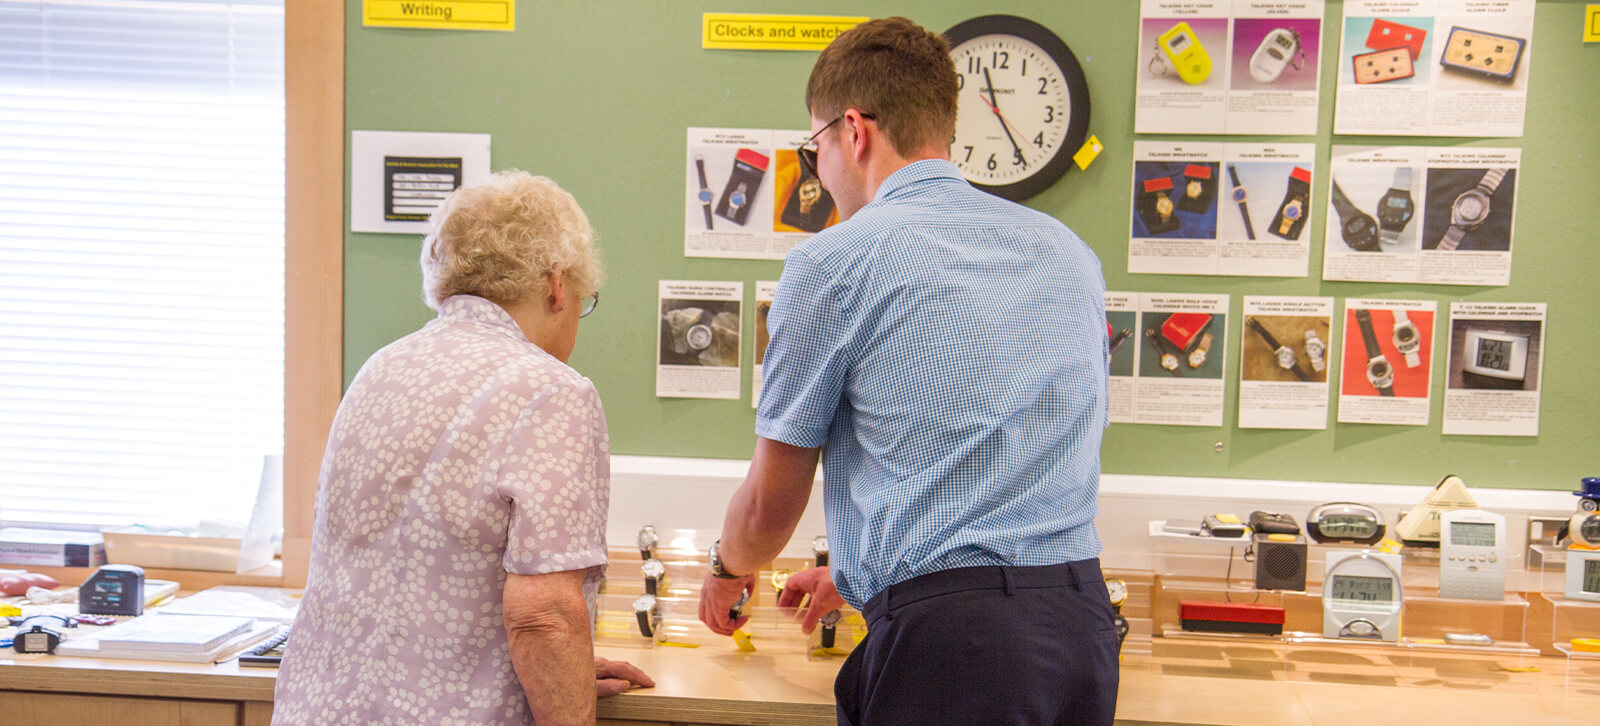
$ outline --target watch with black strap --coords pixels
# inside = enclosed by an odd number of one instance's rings
[[[1364,372],[1369,382],[1381,396],[1393,397],[1394,369],[1382,352],[1374,329],[1370,311],[1365,309],[1359,309],[1354,313],[1360,329],[1368,358]]]
[[[658,599],[656,595],[646,593],[638,596],[633,602],[633,606],[640,634],[647,638],[656,639],[661,632],[660,627],[663,619]]]
[[[1351,248],[1358,251],[1376,251],[1380,249],[1380,238],[1378,224],[1372,216],[1357,208],[1347,197],[1336,180],[1332,182],[1331,200],[1340,219],[1342,239]]]
[[[1412,171],[1410,167],[1398,167],[1391,186],[1379,200],[1377,211],[1381,243],[1390,245],[1397,244],[1401,233],[1415,215],[1415,205],[1410,191]]]
[[[825,567],[829,566],[830,556],[829,539],[824,535],[818,535],[812,539],[812,546],[816,567]]]
[[[1309,382],[1311,378],[1299,365],[1295,351],[1291,348],[1280,344],[1272,334],[1253,317],[1245,317],[1245,324],[1258,335],[1275,354],[1278,367],[1291,372],[1300,380]]]
[[[1255,234],[1246,203],[1248,195],[1247,190],[1242,186],[1234,165],[1230,164],[1227,168],[1232,185],[1231,198],[1236,204],[1242,217],[1248,240],[1256,240]]]
[[[707,180],[704,157],[697,154],[694,158],[699,184],[698,198],[702,205],[704,214],[706,229],[713,230],[713,215],[712,204],[714,197]]]
[[[1178,353],[1170,351],[1165,341],[1158,335],[1154,329],[1147,329],[1145,335],[1159,355],[1160,366],[1176,377],[1183,377],[1181,370]]]
[[[657,546],[659,542],[659,536],[654,525],[644,525],[637,534],[637,543],[639,547],[642,560],[649,560],[656,557]]]
[[[1475,187],[1460,194],[1453,203],[1451,209],[1451,224],[1435,249],[1447,251],[1456,250],[1467,232],[1477,229],[1488,218],[1491,211],[1491,197],[1510,170],[1493,168],[1486,171]]]

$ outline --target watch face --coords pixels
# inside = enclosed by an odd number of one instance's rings
[[[1343,226],[1343,238],[1347,245],[1359,251],[1368,251],[1378,249],[1379,245],[1379,237],[1377,228],[1372,218],[1363,214],[1347,219]]]
[[[1399,192],[1392,190],[1381,197],[1377,213],[1379,222],[1386,228],[1397,231],[1405,226],[1414,216],[1415,206],[1408,192]]]
[[[1032,21],[1013,16],[991,15],[965,21],[946,31],[958,79],[958,117],[950,157],[973,185],[1009,199],[1020,200],[1033,196],[1054,183],[1071,166],[1071,159],[1087,138],[1089,103],[1087,82],[1075,56],[1053,32]]]
[[[1299,218],[1302,212],[1301,202],[1297,199],[1292,201],[1284,207],[1283,214],[1284,218],[1290,220],[1294,220]]]
[[[736,207],[745,205],[745,194],[741,192],[735,192],[730,195],[730,204]]]
[[[709,204],[713,198],[713,194],[708,190],[701,190],[698,194],[698,198],[702,203]]]
[[[1166,196],[1160,196],[1155,203],[1155,209],[1164,219],[1172,214],[1174,205],[1170,198]]]
[[[642,594],[635,598],[633,602],[633,608],[636,613],[641,613],[650,612],[657,607],[657,596],[650,594]]]
[[[1234,187],[1231,193],[1232,200],[1237,203],[1241,203],[1247,201],[1247,191],[1242,187]]]
[[[1370,359],[1366,368],[1366,374],[1369,381],[1375,388],[1391,388],[1393,381],[1393,369],[1385,358],[1381,357]]]
[[[1293,368],[1296,362],[1296,353],[1290,348],[1285,346],[1277,349],[1276,353],[1278,365],[1282,368],[1287,369]]]
[[[1583,516],[1577,525],[1573,529],[1574,539],[1581,537],[1582,542],[1590,546],[1600,545],[1600,514],[1591,513]]]
[[[1114,604],[1119,604],[1125,601],[1128,593],[1126,584],[1123,580],[1115,578],[1105,579],[1105,582],[1110,600]]]
[[[661,577],[665,571],[664,563],[660,560],[655,558],[651,558],[643,563],[641,567],[641,572],[646,578],[657,579]]]
[[[1478,189],[1472,189],[1459,196],[1452,207],[1452,224],[1463,227],[1472,227],[1482,223],[1487,218],[1490,208],[1489,198]]]
[[[686,333],[686,341],[689,347],[693,350],[703,350],[710,346],[714,336],[710,326],[703,324],[698,324],[688,329]]]

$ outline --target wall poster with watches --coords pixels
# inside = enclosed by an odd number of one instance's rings
[[[1238,423],[1240,428],[1301,429],[1326,429],[1329,403],[1328,356],[1335,305],[1333,297],[1301,297],[1245,296],[1243,300],[1243,329],[1241,333]]]
[[[1373,147],[1333,146],[1330,164],[1329,205],[1324,248],[1324,279],[1332,280],[1474,285],[1507,285],[1510,281],[1513,224],[1520,149],[1441,147]]]
[[[1228,295],[1108,292],[1106,298],[1111,374],[1109,413],[1112,423],[1132,423],[1222,427]]]
[[[1496,137],[1522,137],[1532,52],[1536,0],[1409,0],[1399,3],[1388,0],[1346,0],[1345,5],[1334,124],[1334,134]]]
[[[1139,133],[1314,135],[1317,131],[1324,0],[1288,0],[1266,3],[1255,0],[1196,0],[1179,3],[1168,0],[1141,0],[1136,85],[1135,131]]]
[[[1450,344],[1442,430],[1444,434],[1504,436],[1537,436],[1539,432],[1540,396],[1544,334],[1547,306],[1543,303],[1500,303],[1452,302],[1450,309]]]
[[[1432,301],[1351,298],[1345,304],[1338,417],[1339,423],[1363,423],[1423,426],[1429,424],[1434,323],[1437,303]]]
[[[810,135],[808,131],[745,129],[688,128],[685,209],[685,256],[692,257],[781,260],[794,245],[838,221],[834,202],[812,170],[800,163],[796,147]]]
[[[738,399],[741,391],[741,318],[744,282],[660,280],[658,284],[659,313],[656,393],[658,397]]]
[[[774,281],[755,281],[755,336],[754,359],[752,369],[752,394],[751,399],[753,408],[759,407],[763,381],[762,372],[767,344],[769,340],[767,320],[774,298],[778,282]]]
[[[1131,273],[1304,277],[1308,274],[1310,195],[1315,168],[1313,144],[1185,143],[1135,141],[1128,267]]]

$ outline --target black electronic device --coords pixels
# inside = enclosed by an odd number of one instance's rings
[[[1298,527],[1293,534],[1256,532],[1252,544],[1255,569],[1254,584],[1257,589],[1272,590],[1304,591],[1306,584],[1308,545],[1306,539],[1298,533]]]
[[[145,604],[145,574],[143,569],[135,565],[110,564],[102,566],[79,587],[79,612],[89,614],[138,616],[142,614]]]
[[[1332,183],[1331,201],[1340,219],[1341,234],[1344,241],[1351,249],[1358,251],[1378,251],[1381,247],[1381,238],[1379,224],[1372,216],[1357,208],[1347,197],[1335,179]]]
[[[13,638],[12,647],[14,651],[20,654],[53,654],[63,638],[60,632],[41,623],[32,623],[24,621]],[[28,620],[37,620],[36,617]]]
[[[1307,515],[1306,532],[1316,543],[1351,543],[1371,545],[1383,539],[1386,529],[1380,513],[1375,508],[1362,504],[1350,502],[1331,502],[1314,507]]]
[[[1251,530],[1258,533],[1299,535],[1301,531],[1298,523],[1290,514],[1257,510],[1250,514],[1247,521]]]
[[[291,631],[291,627],[285,627],[265,641],[245,653],[240,655],[238,659],[240,667],[257,667],[276,668],[280,666]]]

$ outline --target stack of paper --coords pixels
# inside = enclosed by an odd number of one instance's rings
[[[253,618],[197,615],[177,615],[156,613],[137,617],[99,631],[83,634],[65,641],[57,648],[57,655],[89,657],[136,659],[202,663],[215,661],[223,654],[237,652],[268,636],[280,627],[277,623],[259,622]]]

